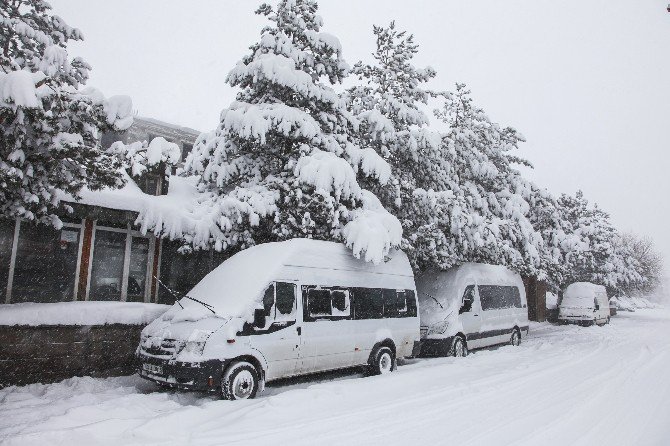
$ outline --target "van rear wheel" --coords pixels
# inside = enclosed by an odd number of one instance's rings
[[[372,356],[371,363],[368,368],[368,375],[381,375],[390,373],[395,370],[395,356],[392,350],[388,347],[383,346],[377,349]]]
[[[519,346],[521,341],[521,336],[520,331],[516,328],[515,328],[512,333],[510,340],[510,345],[515,346]]]
[[[455,336],[452,342],[451,352],[451,356],[459,357],[463,357],[467,356],[468,352],[467,345],[464,339],[460,336]]]
[[[258,373],[254,366],[248,362],[240,361],[232,364],[225,372],[222,379],[221,386],[222,396],[226,399],[231,400],[252,399],[256,396],[259,386],[259,382]]]

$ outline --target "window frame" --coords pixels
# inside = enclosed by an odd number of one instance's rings
[[[344,320],[352,320],[354,315],[352,299],[352,291],[350,287],[336,286],[303,285],[302,285],[301,287],[303,307],[303,322],[315,322],[323,320],[329,320],[333,321]],[[312,290],[329,290],[330,296],[331,314],[322,316],[313,316],[310,314],[308,294]],[[343,291],[347,293],[349,297],[349,315],[333,315],[332,294],[333,291]]]
[[[93,223],[89,254],[88,265],[86,289],[84,300],[89,301],[90,297],[93,260],[95,253],[95,243],[97,231],[107,231],[121,233],[126,233],[126,238],[124,252],[124,258],[121,287],[120,302],[127,302],[127,297],[130,261],[133,237],[144,238],[149,240],[149,245],[147,257],[147,268],[145,280],[145,286],[143,298],[143,303],[147,303],[151,302],[151,293],[152,273],[154,262],[155,248],[156,238],[147,236],[132,228],[131,224],[127,223],[125,228],[116,228],[102,225],[98,225],[97,220],[94,220]],[[81,258],[81,249],[79,255]]]
[[[8,275],[5,292],[4,303],[8,304],[12,303],[12,295],[16,265],[16,260],[22,220],[20,218],[15,219]],[[59,232],[67,228],[79,230],[77,246],[77,258],[75,266],[74,283],[71,293],[70,301],[77,301],[77,293],[81,269],[82,251],[85,226],[85,221],[83,218],[80,223],[63,222],[63,225]]]

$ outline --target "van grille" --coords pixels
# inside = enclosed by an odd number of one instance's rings
[[[163,339],[159,345],[153,344],[151,346],[141,349],[148,354],[156,356],[168,356],[172,357],[179,353],[184,346],[183,342],[172,339]]]

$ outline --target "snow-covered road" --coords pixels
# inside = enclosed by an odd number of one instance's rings
[[[98,444],[223,445],[272,445],[361,444],[372,445],[415,444],[484,445],[670,445],[670,310],[643,310],[616,316],[610,326],[586,328],[533,324],[529,338],[518,348],[506,347],[476,352],[465,358],[447,358],[411,361],[389,376],[363,378],[353,373],[324,375],[269,387],[258,400],[230,402],[194,394],[159,391],[136,376],[108,379],[74,378],[57,384],[16,387],[0,390],[0,443],[4,445]]]

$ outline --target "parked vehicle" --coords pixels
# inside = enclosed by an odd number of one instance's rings
[[[357,259],[341,244],[303,239],[295,239],[283,242],[263,244],[245,250],[233,256],[210,273],[164,315],[143,330],[137,353],[142,377],[164,385],[184,389],[219,391],[228,399],[252,398],[263,389],[265,382],[302,374],[364,365],[371,374],[389,373],[395,369],[396,358],[410,356],[419,345],[419,324],[414,278],[407,256],[402,251],[392,251],[386,263],[375,265]]]
[[[525,289],[520,275],[501,266],[470,263],[444,271],[428,271],[416,278],[417,292],[419,296],[421,328],[421,356],[466,356],[469,350],[499,344],[509,343],[513,345],[519,345],[523,336],[528,334],[529,327]]]
[[[610,305],[606,291],[605,286],[584,282],[578,282],[569,285],[565,290],[559,306],[559,322],[564,323],[572,323],[586,326],[596,324],[603,325],[609,323],[610,319]]]

